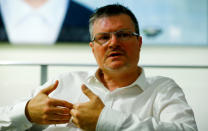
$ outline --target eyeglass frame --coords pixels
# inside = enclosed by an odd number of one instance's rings
[[[140,35],[138,33],[128,30],[122,29],[124,30],[120,30],[113,32],[102,32],[95,34],[92,40],[90,41],[94,43],[94,40],[97,44],[102,45],[104,45],[108,43],[112,37],[112,33],[113,34],[117,37],[117,33],[120,32],[125,31],[129,31],[131,34],[131,36],[135,36],[139,37]],[[95,38],[96,38],[96,35],[100,34],[104,33],[102,34],[106,33],[104,34],[110,34],[111,38],[110,36],[110,39],[102,44],[98,42],[97,42]]]

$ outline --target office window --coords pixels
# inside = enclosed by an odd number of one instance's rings
[[[127,1],[121,0],[102,1],[96,0],[92,0],[88,1],[84,0],[76,0],[83,4],[87,5],[89,7],[94,9],[101,6],[108,4],[115,3],[119,3],[124,5],[130,8],[134,13],[139,21],[141,34],[143,37],[143,43],[153,45],[208,45],[208,0],[125,0]]]

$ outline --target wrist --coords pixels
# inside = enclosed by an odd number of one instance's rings
[[[29,114],[28,107],[28,103],[29,105],[30,100],[29,100],[26,105],[25,108],[25,114],[27,119],[31,122],[32,122],[31,118]]]

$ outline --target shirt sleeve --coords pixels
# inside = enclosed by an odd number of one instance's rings
[[[26,116],[25,115],[25,107],[27,103],[27,100],[22,100],[24,101],[18,102],[18,103],[11,106],[1,107],[0,108],[0,130],[11,130],[22,131],[28,129],[32,126],[32,123],[29,121],[28,120]]]
[[[10,106],[6,106],[0,107],[0,131],[8,131],[6,130],[13,131],[23,131],[29,129],[34,126],[40,126],[30,122],[27,118],[25,114],[25,108],[28,101],[33,97],[42,89],[46,87],[51,84],[51,81],[48,81],[47,83],[40,87],[32,91],[30,97],[26,98],[25,99],[16,101],[15,104],[11,104]]]
[[[104,107],[99,118],[96,129],[98,131],[127,131],[125,130],[132,131],[197,131],[197,128],[192,109],[190,108],[185,99],[185,97],[182,91],[179,87],[175,86],[165,86],[164,88],[160,88],[156,94],[152,109],[152,116],[148,117],[144,119],[141,119],[138,114],[122,112],[111,108],[109,107]]]

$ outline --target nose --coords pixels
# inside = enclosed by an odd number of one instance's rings
[[[111,36],[111,38],[109,42],[109,46],[112,47],[120,45],[119,44],[119,40],[116,35],[117,34],[112,33]]]

